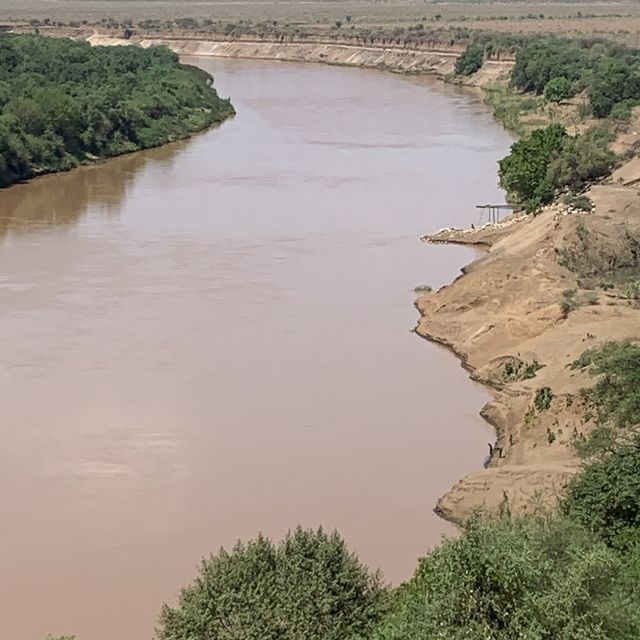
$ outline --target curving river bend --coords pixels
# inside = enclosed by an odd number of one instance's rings
[[[410,576],[417,557],[452,529],[431,512],[437,498],[464,473],[481,465],[491,434],[477,413],[486,398],[449,354],[409,333],[416,321],[413,287],[424,282],[436,287],[451,281],[475,254],[463,248],[424,246],[417,237],[440,227],[478,222],[475,203],[503,200],[496,185],[496,159],[506,152],[510,139],[490,117],[475,94],[428,79],[322,66],[208,59],[197,62],[215,75],[219,93],[232,96],[238,117],[189,141],[0,191],[0,367],[3,415],[0,425],[0,637],[40,640],[48,633],[76,633],[79,640],[141,640],[150,638],[162,601],[172,601],[204,554],[261,532],[276,538],[297,524],[338,528],[361,558],[395,582]]]

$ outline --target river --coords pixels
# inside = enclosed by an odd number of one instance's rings
[[[40,640],[47,634],[75,633],[79,640],[149,640],[162,602],[174,602],[178,588],[192,578],[201,556],[260,532],[278,538],[295,525],[337,527],[360,557],[395,583],[410,576],[418,557],[453,529],[431,512],[437,498],[467,471],[480,467],[493,436],[477,413],[487,398],[450,354],[410,333],[416,322],[413,286],[426,283],[436,288],[452,280],[475,254],[469,248],[425,246],[418,236],[441,227],[479,222],[474,204],[504,200],[496,185],[496,160],[506,152],[510,140],[472,92],[430,79],[361,70],[273,62],[203,59],[196,62],[214,74],[219,93],[232,96],[238,117],[188,141],[0,191],[0,357],[3,418],[0,425],[0,638]]]

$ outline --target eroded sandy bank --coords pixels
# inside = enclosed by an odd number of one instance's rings
[[[401,73],[427,73],[445,76],[452,72],[459,52],[452,50],[428,50],[318,42],[284,42],[237,40],[229,41],[218,41],[195,38],[165,37],[136,37],[126,40],[102,32],[82,36],[94,45],[119,45],[136,43],[143,47],[162,44],[181,55],[252,59],[280,60],[290,62],[310,62],[352,67],[381,69]],[[469,85],[480,86],[487,84],[505,75],[512,67],[512,61],[486,61],[482,70],[471,79]]]
[[[441,498],[436,509],[443,517],[459,523],[475,508],[497,509],[502,506],[515,514],[554,500],[578,466],[572,438],[591,426],[585,422],[580,390],[594,383],[587,375],[568,367],[585,350],[611,340],[637,339],[640,325],[640,308],[618,292],[599,288],[606,272],[598,273],[600,260],[604,266],[614,257],[621,263],[634,263],[640,238],[640,193],[619,183],[618,176],[629,172],[626,164],[607,183],[592,187],[590,194],[596,208],[591,214],[572,212],[557,204],[535,217],[522,215],[505,224],[473,230],[445,230],[425,240],[439,242],[449,241],[488,247],[487,253],[465,268],[463,276],[436,292],[419,297],[416,305],[422,315],[415,332],[450,348],[461,360],[472,377],[489,387],[493,397],[481,413],[496,428],[497,440],[488,468],[469,473]],[[566,291],[574,289],[575,308],[565,315],[560,306]],[[536,394],[543,388],[551,389],[552,399],[548,408],[536,402]]]

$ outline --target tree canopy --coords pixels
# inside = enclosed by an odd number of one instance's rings
[[[482,66],[484,61],[484,52],[483,48],[476,44],[470,44],[465,50],[457,59],[455,65],[455,73],[458,75],[467,76],[472,74],[479,70]]]
[[[599,128],[593,128],[582,134],[570,137],[560,124],[552,124],[545,128],[535,129],[529,136],[517,141],[512,146],[509,155],[499,161],[500,185],[514,198],[533,211],[542,205],[552,201],[557,190],[564,188],[578,192],[587,183],[608,174],[615,161],[615,156],[609,148],[609,133]]]
[[[224,119],[234,112],[229,101],[220,99],[212,85],[213,79],[203,71],[180,64],[177,56],[163,46],[144,49],[137,47],[91,47],[88,43],[29,35],[0,34],[0,187],[43,173],[69,169],[81,163],[163,144],[189,135]]]
[[[477,516],[470,520],[459,538],[446,540],[433,552],[421,559],[413,578],[398,590],[393,610],[375,635],[375,640],[412,640],[419,638],[434,640],[517,640],[631,640],[640,634],[640,613],[635,600],[639,591],[625,572],[622,558],[602,542],[594,541],[587,531],[572,521],[554,516],[536,515],[515,519],[506,516],[485,520]]]
[[[555,186],[547,174],[549,164],[552,158],[558,154],[567,136],[565,129],[560,125],[554,124],[542,129],[536,129],[528,136],[514,143],[511,148],[510,154],[499,162],[500,185],[519,200],[526,203],[529,208],[533,209],[548,202],[553,198]]]
[[[158,636],[162,640],[236,640],[240,638],[248,640],[353,640],[369,637],[381,616],[386,593],[377,574],[369,572],[348,549],[338,533],[328,534],[322,530],[314,531],[298,528],[276,544],[261,536],[245,544],[239,542],[230,553],[223,550],[202,563],[198,578],[182,591],[177,608],[163,608]]]

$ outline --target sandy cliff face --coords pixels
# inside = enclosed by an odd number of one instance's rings
[[[590,194],[597,208],[590,214],[571,212],[557,204],[536,217],[524,216],[511,224],[464,233],[437,233],[435,240],[445,240],[448,235],[457,241],[490,244],[488,253],[470,265],[459,279],[435,293],[422,296],[417,303],[422,317],[416,330],[420,335],[449,346],[460,356],[473,377],[489,386],[495,398],[482,411],[497,430],[497,444],[488,468],[471,473],[461,480],[439,501],[438,510],[446,518],[460,522],[475,508],[498,509],[501,505],[516,513],[530,509],[538,502],[552,502],[579,465],[572,444],[573,437],[587,429],[579,391],[593,383],[593,379],[568,367],[583,351],[611,340],[633,339],[639,335],[640,309],[618,292],[599,288],[610,256],[632,264],[636,248],[634,238],[640,241],[640,196],[635,189],[612,184],[593,187]],[[565,315],[560,306],[565,291],[575,289],[575,308]],[[547,386],[554,396],[547,407],[535,397]]]
[[[165,45],[180,55],[206,56],[236,58],[279,60],[293,62],[313,62],[354,67],[382,69],[402,73],[433,73],[444,76],[452,72],[459,53],[450,51],[432,51],[385,47],[371,47],[342,44],[312,43],[285,43],[262,41],[230,41],[226,42],[196,39],[164,38],[147,38],[124,40],[107,35],[93,34],[86,39],[93,44],[109,45],[137,43],[144,47],[161,44]],[[488,61],[480,74],[475,77],[475,84],[485,84],[501,76],[511,68],[512,63],[507,61]]]

